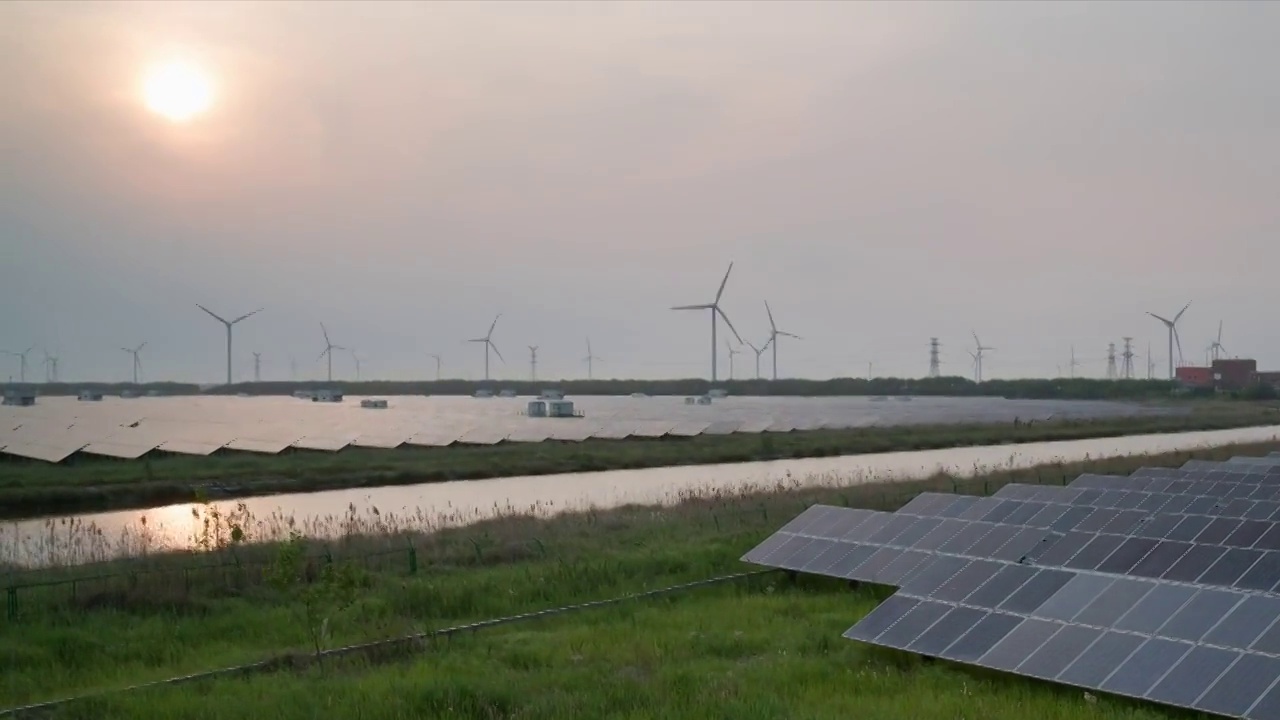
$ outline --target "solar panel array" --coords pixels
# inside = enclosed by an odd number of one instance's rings
[[[820,428],[841,429],[874,425],[1045,417],[1051,414],[1081,417],[1142,413],[1143,409],[1121,404],[922,398],[910,403],[871,403],[859,398],[734,398],[719,400],[709,406],[686,406],[681,398],[576,398],[587,417],[579,419],[527,418],[519,414],[526,400],[408,397],[393,398],[387,410],[363,410],[354,398],[340,404],[317,403],[285,397],[199,397],[108,399],[98,402],[78,402],[73,398],[42,398],[32,407],[0,406],[0,454],[57,462],[79,453],[133,460],[156,450],[187,455],[208,455],[221,449],[274,455],[290,448],[334,452],[350,447],[394,448],[404,446],[488,445],[503,442],[578,442],[593,439],[691,437],[703,434],[782,432]]]
[[[808,509],[744,556],[743,560],[766,566],[897,587],[898,591],[846,632],[846,638],[934,657],[1210,713],[1261,720],[1280,718],[1280,456],[1274,453],[1266,458],[1234,458],[1226,462],[1190,461],[1179,469],[1145,468],[1127,477],[1084,474],[1065,487],[1010,484],[989,498],[925,492],[894,513],[816,505]]]

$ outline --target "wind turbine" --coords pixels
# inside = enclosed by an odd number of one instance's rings
[[[337,350],[347,350],[347,348],[332,344],[330,338],[327,333],[327,329],[321,321],[322,332],[325,339],[326,347],[318,357],[317,360],[327,358],[327,374],[328,382],[333,382],[332,367],[332,351]]]
[[[766,345],[771,344],[773,348],[773,356],[772,360],[773,370],[773,380],[778,380],[777,369],[777,351],[778,343],[777,339],[780,335],[797,339],[803,339],[799,336],[788,332],[778,330],[774,321],[769,304],[766,299],[765,304],[771,328],[769,341]]]
[[[263,307],[229,321],[214,313],[198,303],[197,307],[225,326],[226,332],[226,353],[227,357],[226,378],[226,384],[232,384],[232,328],[235,324],[244,320],[262,311]]]
[[[1071,378],[1075,378],[1075,369],[1081,364],[1076,358],[1074,351],[1074,346],[1072,345],[1070,349],[1070,356],[1069,365]]]
[[[20,366],[19,383],[25,383],[25,373],[27,366],[27,357],[33,349],[33,347],[29,347],[28,349],[22,352],[4,351],[5,353],[19,358],[20,362]]]
[[[588,378],[589,380],[593,379],[593,361],[601,359],[597,356],[594,356],[589,336],[586,338],[587,354],[583,360],[587,363],[588,369]]]
[[[772,338],[770,338],[763,346],[757,347],[748,341],[744,343],[752,349],[755,354],[756,370],[756,378],[757,380],[761,379],[760,363],[762,354],[767,350],[772,342]]]
[[[148,343],[144,342],[133,349],[121,347],[122,351],[132,355],[132,369],[133,385],[139,384],[139,373],[141,368],[140,355],[140,351]]]
[[[993,347],[983,346],[975,331],[972,332],[975,342],[975,350],[969,353],[974,360],[975,374],[975,382],[980,383],[983,381],[983,367],[982,363],[985,351],[997,349]]]
[[[58,358],[48,353],[46,349],[42,352],[44,357],[43,362],[46,369],[46,383],[54,383],[58,382]]]
[[[357,353],[354,349],[350,349],[349,351],[354,362],[356,370],[356,381],[359,382],[361,378],[361,360]]]
[[[531,382],[536,382],[537,378],[537,356],[538,346],[528,346],[530,353]]]
[[[439,381],[441,378],[441,370],[442,360],[440,354],[431,354],[428,356],[435,360],[436,366],[436,381]]]
[[[1223,325],[1221,319],[1220,321],[1217,336],[1209,347],[1210,356],[1211,358],[1210,362],[1220,359],[1227,351],[1221,343]]]
[[[260,352],[253,352],[252,354],[254,358],[254,382],[257,383],[261,381],[260,378],[261,354]]]
[[[726,338],[726,346],[729,356],[729,380],[734,380],[734,360],[735,356],[743,352],[739,349],[735,349],[729,342]]]
[[[673,306],[671,310],[710,310],[711,316],[711,383],[717,382],[717,342],[716,337],[718,320],[717,315],[723,319],[741,343],[741,338],[725,313],[720,307],[719,303],[733,267],[733,263],[731,262],[714,299],[712,303],[706,304],[679,306]]]
[[[484,337],[469,340],[468,342],[483,343],[485,348],[485,372],[484,381],[490,381],[490,371],[489,350],[491,349],[505,365],[505,360],[491,338],[501,313],[498,313],[495,317],[487,333]]]
[[[1180,338],[1177,333],[1176,324],[1186,310],[1190,306],[1191,302],[1189,302],[1170,320],[1150,312],[1146,313],[1163,323],[1168,328],[1169,372],[1169,379],[1174,379],[1175,375],[1174,356],[1175,342],[1177,347],[1179,364],[1182,362],[1182,353],[1180,343]]]

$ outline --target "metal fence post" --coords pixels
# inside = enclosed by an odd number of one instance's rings
[[[409,569],[409,574],[416,574],[418,568],[416,548],[411,545],[408,549]]]
[[[7,587],[7,616],[9,620],[16,620],[18,612],[18,601],[17,592],[18,588],[15,586]]]

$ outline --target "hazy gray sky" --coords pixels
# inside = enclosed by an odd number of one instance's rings
[[[144,378],[216,381],[224,375],[223,332],[195,303],[229,315],[268,308],[237,328],[237,375],[251,377],[251,350],[262,351],[264,377],[287,379],[292,355],[303,378],[321,376],[322,319],[337,342],[360,350],[366,376],[405,378],[435,374],[427,353],[443,354],[446,376],[481,377],[482,349],[463,340],[481,335],[499,311],[497,377],[527,377],[529,344],[539,345],[542,376],[583,376],[586,335],[600,358],[597,377],[705,376],[709,372],[708,319],[668,307],[710,301],[729,260],[737,261],[722,304],[746,339],[765,341],[767,298],[782,328],[805,337],[780,348],[781,375],[817,377],[866,373],[924,375],[930,335],[944,342],[944,371],[970,374],[971,328],[996,349],[986,359],[988,377],[1055,374],[1074,343],[1083,373],[1102,374],[1106,344],[1129,334],[1164,358],[1165,332],[1143,312],[1172,313],[1192,299],[1181,330],[1186,359],[1200,361],[1221,318],[1227,350],[1280,370],[1280,337],[1271,331],[1280,254],[1277,185],[1280,163],[1279,4],[1095,2],[1039,3],[547,3],[192,3],[7,2],[0,5],[0,349],[47,346],[60,355],[63,378],[126,379],[130,360],[118,347],[146,341]],[[140,84],[148,69],[176,56],[207,70],[216,88],[210,112],[175,125],[145,108]],[[737,357],[737,374],[755,370],[750,354]],[[17,374],[17,360],[0,357],[4,374]]]

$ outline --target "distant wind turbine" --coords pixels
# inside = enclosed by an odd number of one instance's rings
[[[1210,362],[1218,360],[1229,351],[1221,344],[1223,324],[1221,320],[1220,321],[1217,336],[1215,340],[1209,345]]]
[[[789,337],[795,339],[803,339],[799,336],[788,332],[778,330],[774,321],[769,304],[766,299],[765,304],[767,313],[771,328],[769,341],[766,345],[772,344],[773,349],[772,364],[773,380],[777,381],[778,375],[777,354],[778,342],[777,338],[781,336]]]
[[[528,346],[530,354],[531,382],[537,382],[537,356],[538,346]]]
[[[734,379],[735,356],[743,352],[739,349],[735,349],[726,338],[726,346],[729,356],[729,381]]]
[[[755,355],[756,371],[756,379],[759,380],[762,376],[760,366],[762,354],[767,350],[772,342],[772,337],[762,346],[758,347],[749,342],[745,342],[746,345],[752,349]]]
[[[121,347],[122,351],[132,355],[132,376],[134,385],[139,384],[139,376],[141,368],[140,355],[140,351],[146,346],[147,342],[144,342],[133,349]]]
[[[322,334],[324,335],[326,346],[317,359],[318,360],[327,358],[327,374],[328,382],[333,382],[332,365],[332,354],[334,350],[347,350],[347,348],[333,344],[330,339],[325,326],[321,321]]]
[[[602,359],[597,356],[594,356],[589,336],[586,339],[587,355],[582,359],[586,362],[588,371],[588,378],[589,380],[593,379],[593,364],[595,360]]]
[[[197,307],[225,326],[226,334],[226,384],[232,384],[232,327],[236,324],[262,311],[265,308],[261,308],[228,321],[201,305],[197,304]]]
[[[252,354],[254,358],[254,382],[257,383],[261,381],[260,367],[261,367],[261,352],[253,352]]]
[[[1169,374],[1169,379],[1175,379],[1175,373],[1174,357],[1175,342],[1177,349],[1177,357],[1180,365],[1182,362],[1182,352],[1176,326],[1181,317],[1189,307],[1192,302],[1188,302],[1171,320],[1150,312],[1146,313],[1163,323],[1168,328]]]
[[[1076,368],[1081,364],[1076,358],[1074,351],[1074,346],[1072,345],[1070,349],[1070,358],[1068,366],[1070,369],[1070,377],[1074,379]]]
[[[435,360],[436,366],[436,381],[439,381],[441,378],[441,373],[442,359],[439,354],[431,354],[428,356]]]
[[[47,350],[43,350],[43,363],[45,367],[47,383],[54,383],[58,382],[58,364],[59,360],[57,356],[51,355]]]
[[[711,318],[711,383],[717,382],[717,341],[716,337],[717,331],[718,317],[723,319],[741,343],[742,339],[719,304],[733,266],[731,262],[714,299],[712,303],[695,305],[675,306],[670,309],[675,310],[710,310]]]
[[[26,383],[25,374],[28,362],[27,357],[35,347],[30,347],[23,352],[3,351],[7,354],[19,358],[20,365],[19,383]]]
[[[355,349],[349,350],[354,362],[356,371],[356,381],[359,382],[361,378],[361,360]]]
[[[484,337],[469,340],[469,342],[478,343],[483,343],[485,350],[485,370],[484,381],[490,381],[490,367],[489,352],[491,348],[501,361],[505,364],[505,360],[496,346],[492,341],[492,334],[502,313],[498,313],[495,317],[487,333]]]
[[[973,335],[975,342],[975,350],[969,353],[974,360],[975,376],[975,382],[979,383],[983,382],[983,360],[985,351],[997,349],[993,347],[983,346],[974,330]]]

